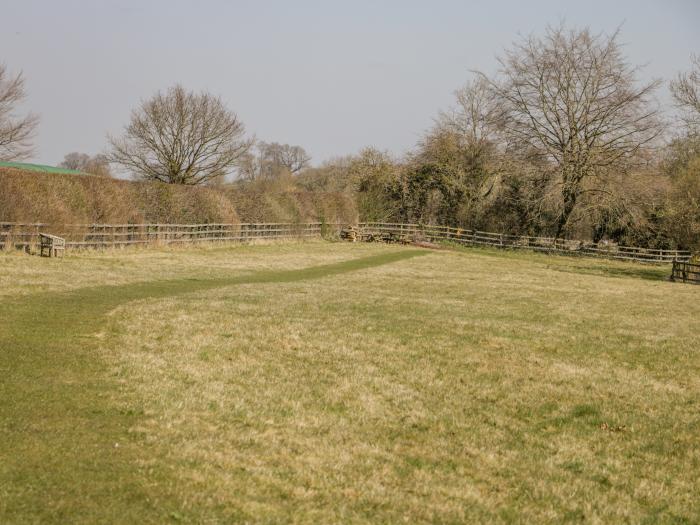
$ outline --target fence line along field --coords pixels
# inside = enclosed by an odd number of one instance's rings
[[[372,239],[386,235],[401,238],[418,238],[422,237],[432,240],[448,241],[467,246],[482,246],[515,249],[524,249],[542,252],[572,254],[641,262],[669,263],[673,261],[688,261],[691,257],[691,252],[686,250],[633,247],[607,243],[598,243],[567,239],[558,239],[551,237],[542,237],[504,234],[444,226],[395,223],[360,223],[358,233],[360,239]]]
[[[674,261],[672,268],[671,280],[687,283],[700,284],[700,264],[693,264],[688,262]]]
[[[700,520],[698,468],[700,464],[700,336],[696,328],[700,310],[697,286],[669,284],[666,267],[589,258],[555,257],[529,251],[431,250],[386,243],[312,242],[234,245],[208,243],[137,250],[79,250],[60,260],[43,259],[12,250],[0,253],[0,523],[204,523],[529,522],[692,523]]]
[[[512,249],[524,249],[543,252],[597,257],[651,263],[670,263],[674,261],[688,262],[692,254],[686,250],[633,247],[607,243],[596,243],[548,237],[522,236],[457,228],[445,226],[402,223],[360,223],[355,226],[339,223],[271,223],[143,224],[92,224],[56,226],[40,223],[7,223],[0,223],[0,246],[30,249],[38,244],[40,233],[48,229],[65,240],[66,248],[96,248],[159,243],[164,244],[196,242],[247,242],[255,240],[318,238],[325,236],[337,236],[340,231],[349,227],[353,232],[353,239],[367,241],[381,240],[410,242],[418,240],[445,241],[468,246],[482,246]]]
[[[224,223],[189,224],[89,224],[67,225],[57,227],[42,223],[0,223],[0,245],[12,248],[31,248],[37,245],[40,234],[46,230],[58,230],[56,235],[66,239],[66,248],[98,248],[135,245],[184,243],[191,242],[244,242],[260,239],[281,239],[320,238],[325,228],[337,228],[338,225],[328,225],[318,222],[312,223],[246,223],[242,224]]]

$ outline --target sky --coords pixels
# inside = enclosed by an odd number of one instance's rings
[[[671,78],[689,66],[691,53],[700,53],[700,0],[481,1],[417,0],[288,1],[158,0],[0,0],[0,61],[12,72],[24,72],[28,96],[22,108],[38,114],[41,118],[33,162],[56,165],[71,151],[93,154],[107,151],[107,134],[119,135],[128,121],[131,110],[154,93],[177,83],[196,91],[205,90],[221,97],[245,124],[248,133],[266,141],[301,145],[311,154],[314,165],[337,156],[351,154],[370,145],[398,156],[414,147],[439,112],[452,104],[454,91],[468,81],[474,68],[490,74],[496,70],[495,57],[522,35],[541,34],[548,24],[588,27],[597,32],[611,32],[622,26],[620,39],[631,63],[645,65],[641,78]],[[657,96],[663,104],[670,102],[666,84]]]

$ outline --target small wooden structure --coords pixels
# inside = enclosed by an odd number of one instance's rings
[[[358,233],[358,239],[364,242],[374,242],[393,243],[408,244],[417,238],[398,231],[387,231],[363,230]]]
[[[51,234],[39,233],[40,247],[40,256],[56,257],[60,254],[62,256],[65,250],[65,239]]]
[[[340,238],[352,242],[356,242],[358,239],[357,231],[356,228],[351,226],[351,227],[340,230]]]
[[[688,262],[674,261],[672,271],[671,280],[677,282],[700,284],[700,264],[695,264]]]

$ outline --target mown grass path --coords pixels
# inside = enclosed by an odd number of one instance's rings
[[[421,250],[405,250],[331,264],[286,271],[267,271],[216,278],[189,278],[143,282],[117,286],[88,287],[67,292],[41,294],[7,299],[0,303],[0,491],[0,522],[129,522],[160,521],[168,517],[168,508],[175,508],[167,499],[168,472],[152,472],[148,477],[138,474],[133,464],[143,452],[128,432],[141,415],[122,410],[114,401],[119,389],[118,379],[110,377],[97,351],[99,341],[96,335],[109,311],[130,301],[170,296],[241,284],[284,283],[327,277],[408,259],[428,252]],[[159,491],[149,490],[149,485],[159,484]]]

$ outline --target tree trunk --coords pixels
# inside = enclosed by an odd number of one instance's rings
[[[562,191],[563,203],[562,210],[557,224],[557,228],[555,238],[556,239],[562,238],[562,233],[565,231],[568,224],[569,218],[574,210],[577,201],[578,193],[574,190],[566,188]]]

